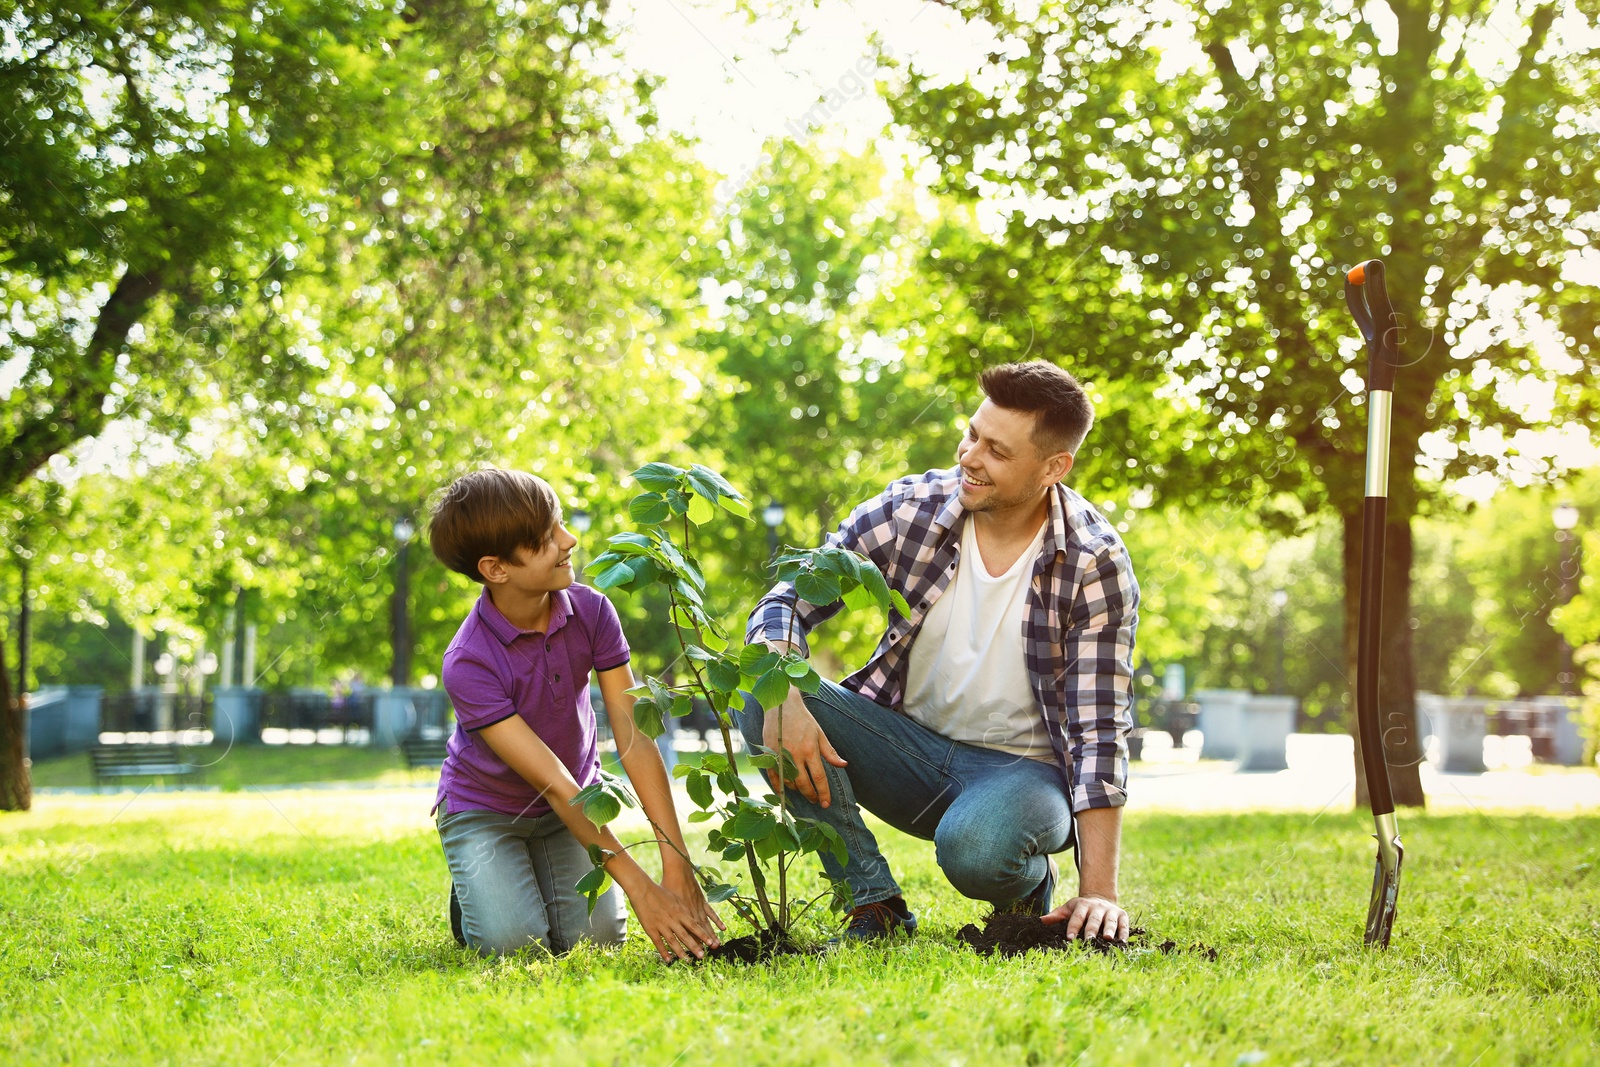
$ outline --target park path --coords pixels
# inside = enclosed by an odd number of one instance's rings
[[[310,837],[393,837],[432,829],[433,785],[364,787],[354,783],[299,787],[246,788],[239,791],[132,789],[107,795],[78,790],[41,790],[32,813],[5,815],[0,827],[91,825],[169,818],[202,803],[237,835],[238,816],[244,816],[264,834],[287,833]],[[1174,751],[1164,734],[1146,739],[1146,760],[1133,764],[1129,783],[1129,811],[1219,813],[1250,811],[1322,812],[1350,811],[1353,801],[1354,777],[1351,739],[1346,735],[1293,735],[1288,739],[1288,769],[1280,772],[1240,772],[1234,763],[1198,760],[1198,742]],[[1442,774],[1426,763],[1420,772],[1431,812],[1531,811],[1552,814],[1600,813],[1600,774],[1594,770],[1537,765],[1508,738],[1491,738],[1485,753],[1490,770],[1481,774]],[[631,809],[618,818],[617,829],[627,832],[645,828],[643,814]],[[676,802],[681,816],[694,809],[679,785]]]
[[[1146,760],[1133,765],[1129,785],[1129,811],[1189,811],[1194,812],[1347,810],[1352,805],[1355,782],[1352,739],[1347,735],[1294,734],[1288,738],[1287,770],[1275,772],[1240,772],[1233,763],[1197,760],[1198,744],[1174,751],[1164,734],[1147,739]],[[1533,764],[1526,751],[1513,744],[1523,738],[1491,738],[1485,754],[1489,770],[1481,774],[1443,774],[1424,762],[1420,774],[1430,811],[1528,810],[1555,814],[1600,813],[1600,774],[1594,770]]]

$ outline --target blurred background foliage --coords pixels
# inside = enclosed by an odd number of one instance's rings
[[[1153,673],[1183,663],[1190,685],[1295,694],[1312,730],[1346,723],[1348,514],[1360,497],[1360,362],[1338,284],[1349,260],[1383,254],[1434,357],[1406,371],[1395,477],[1413,582],[1397,609],[1416,689],[1505,695],[1555,691],[1564,649],[1552,613],[1575,646],[1600,643],[1592,533],[1570,586],[1549,516],[1558,500],[1578,504],[1581,536],[1600,518],[1600,478],[1491,447],[1526,429],[1594,422],[1595,290],[1562,274],[1599,230],[1592,12],[1565,4],[1520,8],[1505,69],[1464,61],[1485,12],[1393,4],[1395,27],[1353,5],[952,4],[1007,44],[975,77],[950,85],[886,57],[879,87],[909,154],[904,167],[818,139],[773,141],[753,171],[725,182],[656,119],[650,82],[618,76],[608,5],[322,2],[124,5],[1,5],[0,84],[12,108],[0,154],[0,544],[0,594],[12,636],[25,598],[33,614],[29,688],[45,684],[128,684],[133,628],[191,665],[248,620],[260,626],[259,685],[287,687],[387,677],[398,520],[424,525],[430,498],[459,474],[487,463],[535,470],[591,522],[581,553],[628,526],[629,470],[654,459],[716,467],[754,503],[756,518],[708,525],[696,548],[734,629],[765,586],[767,503],[783,506],[779,542],[810,546],[892,478],[950,464],[984,365],[1024,357],[1056,360],[1090,385],[1100,420],[1070,479],[1126,536],[1144,592],[1138,656]],[[477,590],[433,561],[420,534],[407,559],[417,678],[427,683]],[[643,670],[659,671],[675,652],[659,604],[616,598]],[[827,674],[859,666],[878,637],[874,619],[842,615],[815,645]],[[1482,471],[1523,483],[1474,506],[1449,486]],[[1167,70],[1159,42],[1182,22],[1199,45],[1194,64]],[[1550,390],[1539,417],[1507,398],[1529,380]]]

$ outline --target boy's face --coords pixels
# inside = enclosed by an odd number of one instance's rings
[[[553,534],[538,550],[521,549],[516,558],[486,557],[480,561],[480,570],[489,583],[531,597],[569,587],[575,579],[571,554],[578,541],[565,527],[559,516]]]

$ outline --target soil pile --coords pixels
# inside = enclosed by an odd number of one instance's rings
[[[1151,937],[1143,927],[1132,927],[1127,942],[1118,942],[1097,937],[1083,938],[1067,938],[1065,923],[1045,925],[1038,916],[1011,914],[992,914],[984,919],[983,928],[967,923],[958,933],[958,939],[981,955],[999,954],[1008,958],[1036,949],[1050,951],[1081,950],[1081,945],[1105,955],[1114,951],[1153,950],[1166,954],[1182,951],[1193,952],[1213,961],[1218,957],[1216,949],[1197,943],[1183,949],[1170,939],[1153,944]]]
[[[725,941],[718,947],[706,951],[705,960],[722,960],[746,964],[762,962],[778,956],[807,954],[810,950],[797,946],[792,942],[764,929],[757,934],[745,935]]]

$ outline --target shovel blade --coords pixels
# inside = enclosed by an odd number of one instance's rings
[[[1388,948],[1396,915],[1401,866],[1403,859],[1403,848],[1398,833],[1394,832],[1391,836],[1379,835],[1379,847],[1365,930],[1365,943],[1369,946]]]

